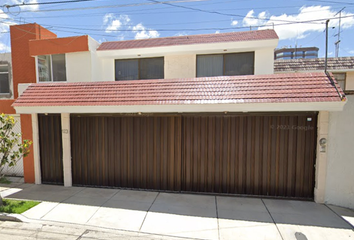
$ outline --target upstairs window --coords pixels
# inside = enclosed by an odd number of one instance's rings
[[[337,82],[340,86],[340,87],[343,91],[347,90],[345,89],[346,81],[346,73],[333,73],[333,75]]]
[[[164,79],[164,60],[163,56],[158,58],[151,58],[133,59],[115,60],[115,81],[124,80],[129,80],[152,79]]]
[[[8,64],[4,64],[0,63],[0,94],[9,94],[10,92],[10,88],[9,79],[10,81],[9,72],[9,66]]]
[[[62,81],[66,81],[66,69],[65,54],[56,54],[54,55],[44,55],[38,56],[38,81],[41,82]]]
[[[225,54],[203,55],[197,55],[197,77],[204,77],[221,76],[244,75],[254,75],[254,52],[247,52],[245,53],[235,53]]]

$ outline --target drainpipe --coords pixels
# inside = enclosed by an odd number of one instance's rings
[[[328,24],[330,20],[328,20],[330,19],[326,20],[326,38],[325,55],[325,69],[324,71],[327,76],[329,79],[332,85],[336,90],[341,100],[343,101],[344,97],[345,98],[343,94],[341,94],[336,85],[330,73],[327,72],[327,68],[328,52]]]
[[[328,24],[330,20],[328,19],[326,22],[326,38],[325,53],[325,73],[327,73],[327,67],[328,51]]]

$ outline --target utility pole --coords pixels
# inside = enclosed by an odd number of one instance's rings
[[[341,27],[341,15],[342,11],[346,8],[344,7],[334,15],[337,16],[339,13],[339,21],[338,32],[335,36],[339,37],[338,38],[336,42],[335,43],[335,57],[338,57],[339,53],[339,45],[341,41],[340,39]]]

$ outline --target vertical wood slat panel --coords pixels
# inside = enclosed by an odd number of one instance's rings
[[[181,146],[181,127],[175,124],[181,124],[180,117],[118,117],[96,116],[83,116],[71,116],[72,166],[74,185],[107,186],[132,188],[159,189],[176,191],[180,191],[181,187],[181,166],[181,154],[174,151]]]
[[[183,191],[224,193],[309,198],[313,198],[314,178],[314,165],[316,138],[316,129],[317,119],[315,114],[299,114],[299,116],[294,115],[288,116],[281,115],[255,116],[183,116],[183,150],[185,173],[182,178]],[[213,170],[203,168],[202,162],[211,166]],[[205,119],[209,128],[203,128]],[[307,121],[308,116],[312,117],[312,121]],[[206,178],[200,177],[204,175],[209,176]]]
[[[316,137],[316,114],[303,114],[287,116],[274,115],[261,116],[246,116],[217,115],[145,117],[114,117],[72,116],[72,136],[73,182],[78,185],[108,186],[179,191],[206,192],[312,198],[314,183],[314,165]],[[308,116],[312,117],[313,121],[307,122]],[[305,130],[306,125],[309,129]]]
[[[63,173],[62,150],[62,140],[61,117],[59,114],[52,114],[48,115],[38,114],[39,133],[40,155],[41,167],[42,183],[57,184],[63,185]]]

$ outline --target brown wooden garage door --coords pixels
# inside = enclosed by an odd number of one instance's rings
[[[119,187],[180,191],[222,193],[308,198],[313,198],[314,178],[314,168],[317,113],[300,113],[298,114],[240,115],[158,116],[120,117],[112,116],[71,116],[71,125],[73,172],[73,184],[78,185],[110,186]]]
[[[182,189],[189,191],[226,193],[306,198],[312,198],[314,186],[314,172],[316,128],[317,118],[315,114],[284,116],[198,116],[183,117],[183,140],[183,184]]]
[[[151,189],[172,190],[177,191],[181,190],[181,151],[176,151],[176,149],[181,149],[181,117],[106,117],[102,116],[96,117],[81,117],[71,116],[71,128],[73,184],[80,185],[107,186],[134,188]]]

